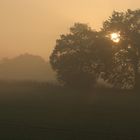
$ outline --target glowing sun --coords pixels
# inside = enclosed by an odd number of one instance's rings
[[[120,34],[118,33],[112,33],[110,36],[112,41],[116,43],[119,43],[120,41]]]

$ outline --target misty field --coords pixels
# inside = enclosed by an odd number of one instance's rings
[[[132,91],[121,91],[101,90],[85,91],[81,91],[69,89],[43,83],[26,83],[1,83],[0,90],[0,139],[3,140],[69,140],[136,140],[140,139],[140,97],[139,93]]]

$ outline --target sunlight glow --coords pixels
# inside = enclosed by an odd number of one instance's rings
[[[120,33],[112,33],[110,36],[112,41],[116,43],[119,43],[120,41]]]

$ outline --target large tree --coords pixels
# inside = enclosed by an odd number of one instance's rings
[[[82,87],[89,86],[93,86],[98,78],[99,78],[102,72],[104,72],[104,76],[103,78],[117,88],[125,88],[123,89],[137,87],[139,82],[139,69],[140,55],[139,57],[140,51],[140,10],[128,10],[125,12],[118,12],[114,11],[110,17],[103,24],[102,30],[98,32],[93,30],[85,24],[76,23],[73,27],[70,28],[70,32],[65,35],[61,35],[60,38],[56,41],[56,45],[50,59],[51,64],[53,68],[57,73],[58,79],[65,84],[73,86],[78,86]],[[119,34],[119,41],[113,42],[110,36],[113,32]]]
[[[72,86],[81,87],[90,87],[94,85],[96,80],[101,72],[103,72],[109,69],[111,61],[112,53],[110,40],[105,37],[100,33],[93,30],[85,24],[76,23],[73,27],[70,28],[70,33],[69,33],[65,35],[61,35],[60,39],[57,40],[55,48],[50,58],[50,61],[53,68],[57,73],[58,79],[65,84]]]
[[[129,9],[125,12],[118,12],[114,11],[112,15],[103,23],[103,26],[102,31],[104,35],[109,34],[110,34],[113,32],[118,32],[120,35],[120,41],[116,46],[115,42],[113,45],[117,47],[115,49],[114,60],[115,60],[113,65],[112,63],[113,68],[113,72],[114,71],[111,78],[114,83],[114,84],[121,83],[120,87],[122,87],[127,84],[130,83],[134,86],[137,87],[139,82],[139,71],[138,73],[139,67],[139,63],[140,43],[140,10],[135,10],[133,11]],[[129,79],[127,78],[131,76],[130,75],[134,77]],[[118,71],[118,67],[119,65],[120,69]],[[115,70],[116,67],[116,72]],[[117,76],[112,76],[115,75]],[[133,71],[132,69],[133,67]]]

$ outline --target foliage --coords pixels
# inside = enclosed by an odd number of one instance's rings
[[[109,65],[111,59],[110,58],[112,54],[111,52],[110,41],[104,37],[105,38],[101,37],[100,33],[97,32],[93,30],[85,24],[76,23],[73,27],[70,28],[70,33],[66,35],[61,35],[61,38],[56,41],[56,45],[54,50],[50,58],[50,61],[54,70],[56,71],[58,75],[58,79],[60,80],[65,84],[75,86],[85,87],[89,86],[93,86],[97,78],[101,71],[104,71]]]
[[[111,17],[103,23],[103,26],[102,31],[104,34],[108,34],[112,32],[119,32],[121,37],[121,39],[120,43],[116,45],[117,49],[115,50],[114,61],[115,59],[113,66],[113,71],[110,78],[111,78],[113,83],[116,85],[120,84],[119,85],[119,88],[124,88],[128,87],[124,85],[129,85],[131,88],[135,86],[137,86],[138,82],[139,73],[138,72],[139,57],[140,47],[139,49],[140,43],[140,10],[135,10],[133,11],[129,9],[125,12],[118,12],[114,11]],[[118,65],[120,69],[118,71]]]
[[[58,78],[63,84],[78,87],[92,87],[96,82],[100,78],[107,82],[107,83],[112,85],[116,88],[123,89],[130,89],[138,85],[139,81],[138,77],[139,77],[139,66],[140,58],[139,60],[140,47],[139,49],[140,43],[140,10],[135,10],[133,11],[129,9],[125,12],[118,12],[114,11],[110,17],[103,24],[101,31],[97,31],[93,30],[86,24],[82,24],[78,23],[74,24],[74,26],[70,28],[70,33],[63,35],[56,41],[56,45],[52,54],[50,57],[50,61],[53,68],[57,73]],[[116,43],[110,40],[110,34],[115,32],[120,34],[120,42]],[[104,73],[102,77],[100,76]]]

